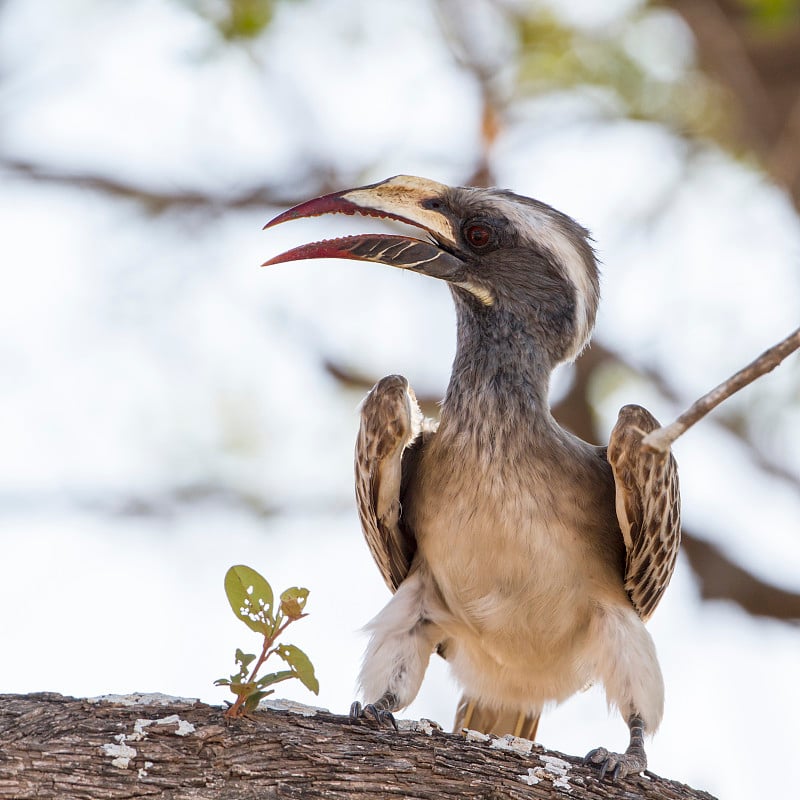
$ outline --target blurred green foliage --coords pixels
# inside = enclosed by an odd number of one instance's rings
[[[267,27],[272,19],[274,8],[274,0],[227,0],[227,14],[216,24],[223,37],[229,40],[236,39],[247,39],[256,37]]]
[[[749,11],[754,19],[759,23],[772,27],[781,27],[795,20],[800,20],[800,0],[741,0],[743,4]]]
[[[667,76],[661,75],[636,55],[630,44],[643,31],[636,26],[646,26],[651,20],[652,11],[645,9],[627,19],[624,25],[601,29],[569,27],[554,16],[535,9],[514,19],[519,45],[518,89],[521,94],[528,95],[584,87],[605,92],[610,114],[662,123],[683,134],[720,138],[726,126],[726,115],[721,96],[710,81],[690,63]]]
[[[276,7],[281,2],[292,2],[296,0],[181,0],[195,9],[199,15],[210,22],[226,41],[247,41],[257,38],[272,22]]]
[[[701,71],[690,66],[677,75],[666,78],[655,73],[630,50],[630,41],[641,34],[635,26],[649,22],[654,15],[666,13],[663,8],[644,7],[633,11],[622,26],[614,25],[607,28],[584,28],[570,26],[540,4],[509,6],[497,5],[507,15],[517,39],[515,72],[518,92],[522,97],[558,90],[584,87],[603,90],[610,99],[609,113],[666,124],[682,134],[722,139],[729,121],[720,93]],[[280,3],[296,3],[300,0],[182,0],[190,3],[227,41],[244,43],[255,39],[268,28]],[[759,18],[772,20],[785,18],[795,12],[800,0],[745,0]]]

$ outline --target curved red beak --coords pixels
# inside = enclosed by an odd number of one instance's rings
[[[396,176],[383,182],[322,196],[300,204],[280,214],[266,224],[265,229],[290,220],[336,213],[393,219],[425,230],[435,241],[422,240],[407,236],[372,234],[349,236],[305,244],[271,258],[262,265],[267,266],[295,260],[322,258],[340,258],[381,263],[447,280],[457,280],[463,269],[463,262],[451,252],[457,246],[453,224],[446,211],[447,186],[426,179],[407,176]]]

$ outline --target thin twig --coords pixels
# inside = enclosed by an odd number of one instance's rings
[[[775,368],[789,355],[800,347],[800,328],[780,342],[767,350],[752,362],[699,399],[673,422],[650,433],[642,439],[642,445],[650,450],[666,453],[676,439],[723,401],[758,378]]]

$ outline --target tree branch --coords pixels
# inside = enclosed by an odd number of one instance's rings
[[[295,176],[286,187],[278,185],[262,185],[217,194],[189,189],[172,191],[163,190],[96,173],[72,171],[54,168],[21,159],[0,157],[0,170],[25,179],[57,186],[87,190],[117,199],[133,201],[141,205],[149,212],[156,214],[171,210],[204,210],[214,212],[255,208],[262,210],[268,206],[293,206],[312,195],[324,194],[341,188],[347,182],[339,180],[328,170],[320,168],[311,168],[306,176]]]
[[[398,798],[429,800],[464,799],[542,800],[562,797],[655,800],[714,800],[710,795],[648,773],[619,781],[598,783],[596,774],[578,759],[547,751],[525,740],[474,737],[474,741],[442,732],[426,722],[402,725],[399,733],[362,725],[352,726],[347,718],[289,703],[298,713],[263,709],[232,723],[225,721],[222,708],[182,699],[140,694],[107,702],[74,699],[55,694],[0,695],[0,799],[104,800],[143,797],[176,800],[254,800],[289,798],[346,800]]]
[[[642,446],[654,451],[665,453],[679,436],[696,423],[727,398],[776,367],[789,355],[800,347],[800,328],[777,344],[767,350],[752,362],[696,401],[672,423],[654,430],[643,438]]]
[[[800,593],[795,593],[765,582],[731,560],[714,545],[689,533],[684,529],[682,533],[681,546],[698,580],[701,595],[704,600],[720,600],[733,601],[748,613],[754,616],[781,620],[785,623],[797,625],[800,621]]]
[[[795,155],[800,144],[800,128],[794,118],[800,83],[800,22],[795,15],[767,32],[752,21],[751,4],[728,0],[657,0],[677,10],[691,28],[697,43],[698,56],[705,72],[730,92],[735,119],[733,132],[740,144],[749,148],[758,156],[774,180],[789,190],[796,208],[800,209],[800,173]]]

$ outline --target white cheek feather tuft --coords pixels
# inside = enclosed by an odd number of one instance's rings
[[[470,292],[475,297],[485,306],[490,307],[494,305],[495,300],[494,296],[490,290],[472,281],[455,282],[455,285]]]
[[[575,337],[574,346],[566,356],[566,361],[575,359],[589,340],[593,326],[593,321],[590,317],[590,307],[597,291],[583,254],[576,248],[571,239],[558,222],[544,212],[529,206],[522,206],[517,203],[500,201],[505,216],[518,230],[530,230],[537,245],[551,253],[557,263],[563,267],[566,277],[575,288]]]

